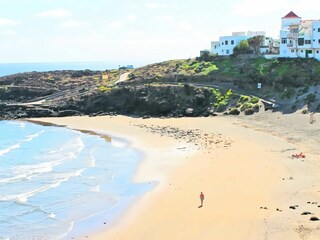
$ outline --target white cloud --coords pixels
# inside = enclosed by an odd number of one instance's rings
[[[193,25],[189,22],[185,21],[181,21],[177,23],[177,27],[181,30],[185,31],[189,31],[194,29]]]
[[[13,20],[4,18],[0,18],[0,26],[11,26],[19,24],[20,22]]]
[[[59,8],[60,9],[55,9],[38,13],[33,16],[39,17],[43,17],[56,18],[60,18],[69,17],[73,15],[73,13],[68,10]]]
[[[85,26],[85,24],[86,23],[75,20],[68,20],[64,22],[60,25],[63,27],[70,28],[79,28]]]
[[[133,22],[137,20],[137,16],[135,14],[131,14],[127,16],[128,21]]]
[[[173,21],[175,18],[173,16],[169,15],[162,15],[158,16],[155,16],[154,19],[158,21],[165,21],[163,22]]]
[[[147,3],[145,6],[147,9],[163,9],[168,7],[168,5],[164,3],[152,2]]]
[[[284,11],[285,11],[286,8],[288,12],[292,10],[287,8],[292,5],[290,4],[292,3],[288,4],[288,0],[269,0],[263,4],[263,6],[258,2],[260,1],[252,0],[243,0],[233,5],[231,12],[234,15],[239,16],[250,17],[261,16],[265,16],[275,12]]]
[[[12,30],[6,30],[8,31],[3,31],[2,34],[3,36],[10,37],[16,36],[16,31]]]
[[[112,21],[108,23],[108,27],[111,28],[115,29],[120,28],[124,25],[123,22],[117,21]]]

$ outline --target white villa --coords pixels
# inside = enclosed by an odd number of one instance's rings
[[[304,58],[315,58],[320,61],[320,20],[303,20],[292,11],[281,19],[281,27],[280,36],[281,40],[280,49],[280,53],[279,57],[284,57],[295,58],[299,57]]]
[[[211,42],[211,53],[219,55],[230,55],[233,53],[233,49],[242,41],[258,35],[264,36],[264,41],[260,48],[260,53],[269,58],[280,57],[295,58],[299,57],[304,58],[315,58],[320,61],[320,20],[303,20],[292,11],[282,18],[281,21],[280,40],[275,40],[269,37],[266,37],[266,33],[262,31],[244,33],[246,32],[236,32],[232,33],[232,36],[223,36],[218,39],[220,40]]]
[[[211,53],[219,55],[231,55],[233,52],[234,47],[236,47],[243,40],[247,40],[252,37],[257,36],[264,36],[264,41],[261,47],[260,46],[260,51],[262,54],[266,54],[271,52],[273,48],[277,48],[274,46],[273,41],[270,37],[266,37],[266,33],[263,31],[254,31],[256,32],[249,31],[248,33],[244,32],[234,32],[233,31],[232,36],[223,36],[219,38],[219,41],[215,41],[211,42]]]

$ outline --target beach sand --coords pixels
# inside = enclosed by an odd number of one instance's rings
[[[49,118],[35,119],[41,121],[66,126],[75,129],[89,130],[124,138],[131,142],[131,145],[144,153],[145,158],[140,165],[134,180],[138,182],[158,182],[157,186],[134,203],[110,228],[97,232],[91,232],[81,237],[74,237],[74,239],[140,239],[154,240],[159,239],[238,239],[276,240],[291,239],[320,239],[320,221],[310,221],[311,217],[320,217],[320,123],[309,124],[309,115],[298,113],[287,115],[279,113],[264,112],[250,116],[222,116],[206,118],[195,118],[163,119],[155,118],[145,119],[120,116]],[[290,155],[302,152],[307,156],[303,159],[292,158]],[[200,209],[200,191],[205,195],[204,206]]]

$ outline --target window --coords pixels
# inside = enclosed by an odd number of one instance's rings
[[[311,44],[311,40],[305,40],[305,44]]]
[[[320,44],[320,39],[318,39],[318,43]]]
[[[316,53],[319,54],[319,50],[317,50]]]
[[[234,45],[234,40],[231,40],[231,45]]]
[[[223,41],[222,44],[223,45],[224,45]]]
[[[229,54],[229,50],[226,50],[226,54]]]
[[[318,28],[318,32],[320,32],[320,28]]]
[[[293,49],[290,51],[293,53],[296,51]]]
[[[312,54],[314,52],[311,50],[306,50],[307,55],[308,54]]]
[[[281,41],[282,44],[286,44],[287,42],[287,38],[282,38]]]
[[[304,44],[304,38],[298,38],[298,44],[299,46],[303,46]]]
[[[225,40],[225,45],[228,45],[228,40]]]
[[[299,29],[297,28],[292,28],[291,30],[290,28],[290,33],[299,33]]]
[[[301,50],[301,53],[303,53],[303,50]]]

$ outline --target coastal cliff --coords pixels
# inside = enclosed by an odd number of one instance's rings
[[[320,63],[312,59],[277,59],[271,60],[243,56],[233,57],[222,57],[212,56],[208,58],[174,60],[153,64],[131,70],[122,69],[118,70],[94,71],[87,70],[79,71],[65,71],[33,72],[11,75],[0,78],[0,114],[2,119],[11,119],[16,118],[85,115],[112,115],[116,114],[133,115],[143,117],[153,117],[211,116],[218,113],[251,115],[257,112],[271,109],[289,113],[299,110],[320,111],[320,77]],[[120,81],[120,75],[124,75],[128,78]],[[258,84],[262,88],[257,88]]]

